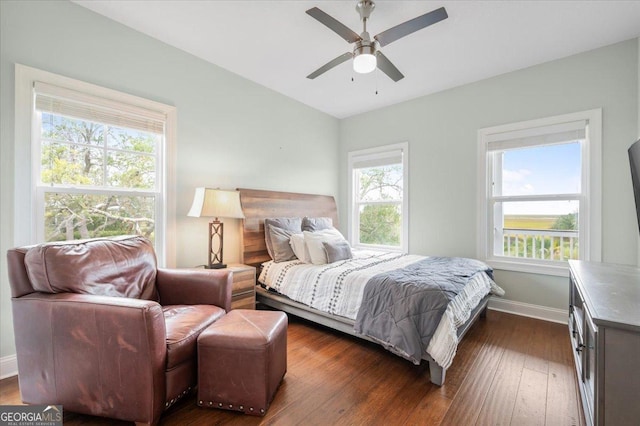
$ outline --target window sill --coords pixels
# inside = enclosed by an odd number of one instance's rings
[[[499,270],[521,272],[534,274],[567,277],[569,276],[569,272],[568,263],[564,262],[538,262],[530,261],[526,262],[494,258],[492,259],[487,259],[484,261],[494,269]]]
[[[408,252],[399,247],[367,244],[353,244],[352,248],[360,250],[376,251],[383,252],[395,252],[400,253],[404,252]]]

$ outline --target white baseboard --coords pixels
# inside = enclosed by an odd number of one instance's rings
[[[0,379],[4,379],[9,377],[16,376],[18,373],[17,359],[16,355],[11,355],[0,358]]]
[[[568,324],[568,310],[547,307],[493,297],[490,298],[488,308],[493,310],[524,316],[562,324]]]

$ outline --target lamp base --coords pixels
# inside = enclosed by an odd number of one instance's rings
[[[205,265],[205,269],[223,269],[227,267],[227,265],[222,263],[216,263],[209,265]]]

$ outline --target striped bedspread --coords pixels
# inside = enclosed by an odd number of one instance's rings
[[[265,263],[259,278],[262,284],[293,300],[327,313],[355,320],[361,305],[365,288],[370,279],[379,274],[406,267],[427,258],[423,256],[395,253],[354,250],[354,258],[325,265],[317,265],[307,264],[297,260],[277,263],[271,261]],[[470,279],[467,285],[449,304],[426,350],[437,363],[444,368],[449,368],[457,347],[457,328],[467,320],[471,312],[484,296],[491,291],[497,294],[504,293],[486,273],[479,273]]]

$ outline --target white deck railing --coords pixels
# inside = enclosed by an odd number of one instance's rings
[[[578,259],[578,242],[579,244],[578,232],[574,230],[539,230],[508,228],[503,228],[503,238],[504,256],[517,257],[533,259],[559,260]]]

